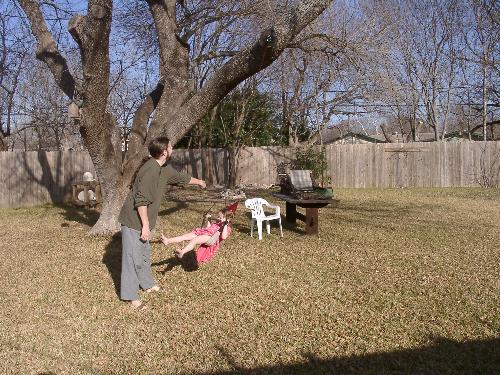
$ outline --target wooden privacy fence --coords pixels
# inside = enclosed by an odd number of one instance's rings
[[[325,146],[328,174],[331,178],[333,187],[377,187],[381,188],[394,187],[463,187],[480,186],[488,180],[491,185],[499,187],[500,177],[500,142],[442,142],[391,144],[383,143],[375,144],[329,145]],[[296,149],[280,147],[251,147],[242,150],[238,170],[238,183],[244,185],[271,185],[277,183],[277,166],[282,162],[293,161]],[[202,177],[201,152],[197,150],[176,150],[174,157],[176,166],[197,177]],[[215,181],[222,185],[227,181],[227,165],[228,155],[226,150],[209,150],[212,154]],[[207,150],[203,150],[206,158]]]
[[[333,179],[333,186],[339,187],[460,187],[482,186],[486,185],[499,187],[500,159],[500,142],[430,142],[428,143],[382,144],[366,144],[333,146],[327,147],[327,156],[330,173]]]
[[[81,151],[28,152],[14,151],[0,152],[0,208],[14,208],[25,207],[47,203],[58,203],[66,201],[70,198],[72,182],[82,179],[84,172],[89,171],[95,176],[93,164],[88,153]]]
[[[500,182],[500,142],[446,142],[391,144],[330,145],[325,146],[329,172],[333,187],[457,187],[479,186],[487,182],[491,185],[498,187]],[[46,203],[57,203],[66,201],[70,198],[72,182],[82,179],[83,173],[87,171],[95,174],[92,162],[87,152],[80,151],[28,152],[0,152],[0,208],[14,208],[31,206]],[[296,149],[280,147],[252,147],[241,150],[237,182],[242,185],[268,186],[277,183],[277,167],[280,163],[293,161]],[[174,150],[172,164],[178,169],[200,178],[205,177],[209,168],[215,184],[223,185],[227,183],[229,166],[227,149],[207,149],[203,150]]]

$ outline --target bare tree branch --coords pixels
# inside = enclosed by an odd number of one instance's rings
[[[75,81],[69,70],[66,59],[62,56],[52,35],[48,28],[39,6],[35,0],[19,0],[21,5],[32,25],[32,31],[38,42],[36,57],[47,64],[52,73],[57,84],[61,89],[69,98],[73,98],[75,90],[80,91],[82,90]]]
[[[270,65],[282,52],[286,47],[298,34],[327,8],[331,1],[323,0],[308,1],[302,0],[294,7],[290,8],[276,23],[272,28],[263,31],[255,43],[242,51],[228,61],[197,94],[192,97],[181,110],[170,136],[176,143],[189,129],[190,124],[198,122],[202,116],[217,104],[224,96],[245,79]]]

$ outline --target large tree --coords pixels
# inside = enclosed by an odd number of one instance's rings
[[[188,2],[173,0],[145,0],[153,21],[158,44],[159,62],[158,66],[160,79],[156,87],[137,108],[134,117],[126,156],[122,158],[119,126],[109,111],[108,100],[110,89],[110,41],[113,7],[113,0],[88,0],[86,15],[74,14],[68,25],[68,31],[79,47],[81,70],[78,74],[71,70],[47,23],[39,1],[33,0],[18,0],[30,22],[32,31],[38,43],[36,57],[47,65],[60,89],[71,99],[78,98],[81,106],[80,132],[92,159],[102,187],[103,197],[103,206],[100,217],[90,232],[95,234],[111,232],[118,230],[117,216],[134,173],[140,161],[147,153],[147,145],[151,139],[166,134],[175,144],[233,89],[241,82],[270,65],[293,42],[295,37],[327,8],[331,1],[324,0],[274,1],[264,1],[259,9],[272,10],[272,21],[264,28],[254,28],[247,30],[254,33],[253,41],[238,51],[233,51],[223,65],[211,75],[201,89],[194,91],[190,79],[190,63],[189,43],[199,25],[216,24],[218,20],[217,5],[214,1],[194,2],[201,9],[187,8]],[[216,9],[212,13],[206,9]]]

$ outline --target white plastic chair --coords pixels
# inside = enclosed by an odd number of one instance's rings
[[[262,222],[266,221],[267,234],[270,234],[270,220],[278,220],[280,229],[281,237],[283,236],[281,221],[280,208],[281,207],[269,204],[265,199],[259,198],[254,198],[252,199],[247,199],[245,202],[245,207],[251,210],[251,235],[253,238],[253,230],[254,222],[257,222],[257,227],[259,239],[260,241],[262,238]],[[266,216],[264,211],[263,206],[264,205],[276,211],[272,214]]]

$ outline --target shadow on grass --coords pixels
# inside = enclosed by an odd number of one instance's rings
[[[112,237],[110,241],[106,246],[102,260],[102,263],[106,266],[114,284],[116,295],[120,298],[121,271],[122,251],[121,232],[117,232]],[[92,214],[92,210],[86,210],[80,213],[81,209],[76,211],[70,208],[66,212],[67,217],[73,217],[77,219],[83,220],[86,218],[93,218]],[[174,207],[160,211],[160,215],[168,215],[181,209],[186,207],[187,205],[181,202]],[[95,211],[95,222],[99,218],[99,213]],[[68,219],[69,220],[76,220],[74,219]],[[91,211],[88,213],[85,211]]]
[[[92,227],[97,221],[101,213],[95,209],[89,208],[80,207],[69,204],[54,204],[53,206],[64,210],[63,216],[65,221],[72,221]]]
[[[152,266],[160,266],[165,265],[165,267],[162,271],[158,271],[158,273],[165,274],[170,271],[176,267],[180,266],[184,271],[189,272],[197,271],[199,267],[196,259],[196,255],[194,251],[190,251],[183,256],[181,260],[174,256],[165,260],[158,262],[152,263]]]
[[[420,223],[432,224],[435,220],[428,213],[435,210],[435,206],[428,204],[405,206],[397,204],[390,204],[384,203],[383,205],[375,204],[371,206],[362,207],[358,205],[346,203],[341,204],[337,207],[326,208],[322,209],[332,211],[327,214],[334,218],[339,223],[347,223],[382,229],[392,228],[394,220],[399,223],[403,222],[407,219],[418,219]]]
[[[188,208],[188,204],[185,202],[176,202],[176,205],[167,209],[162,209],[164,210],[159,211],[158,216],[167,216],[183,209],[184,209]]]
[[[114,234],[110,241],[106,246],[102,260],[102,263],[106,266],[114,284],[116,294],[120,298],[121,271],[122,251],[121,232],[119,232]],[[164,274],[170,271],[176,266],[180,266],[187,272],[197,271],[198,267],[196,263],[196,257],[193,251],[184,255],[182,262],[179,261],[176,257],[172,257],[164,261],[152,263],[152,266],[160,266],[165,264],[166,268],[159,272]]]
[[[103,257],[102,262],[106,266],[114,284],[116,294],[120,298],[121,269],[122,251],[121,232],[116,232],[112,237],[109,243],[106,245]]]
[[[430,345],[414,349],[327,359],[322,359],[309,352],[303,353],[304,361],[298,363],[265,367],[249,368],[240,367],[232,356],[224,348],[217,348],[226,361],[234,369],[227,371],[196,373],[209,375],[248,374],[336,374],[498,374],[500,370],[500,338],[474,341],[460,342],[437,336]]]
[[[362,204],[356,201],[343,201],[341,200],[337,206],[328,206],[321,209],[324,210],[337,210],[347,212],[352,212],[370,215],[374,215],[374,214],[383,216],[402,215],[410,214],[414,212],[418,212],[422,210],[431,210],[436,208],[436,205],[432,203],[415,205],[411,202],[390,203],[386,201],[375,201]]]
[[[305,234],[305,224],[298,219],[295,224],[287,221],[284,215],[281,215],[282,228],[285,236],[285,231],[291,231],[300,234]],[[246,222],[240,224],[232,222],[233,229],[235,229],[240,233],[247,234],[249,237],[251,233],[251,212],[245,212]],[[279,235],[279,225],[277,220],[270,220],[271,230],[271,235],[274,229]],[[255,222],[254,225],[253,231],[254,236],[258,236],[257,226]],[[267,233],[266,228],[266,222],[263,222],[263,236]]]

